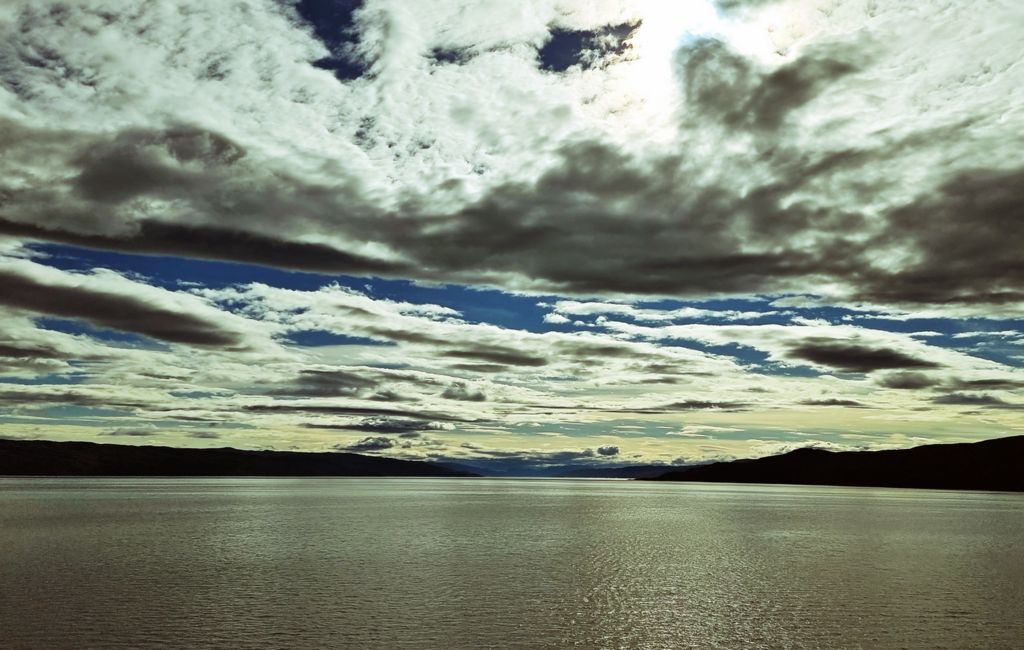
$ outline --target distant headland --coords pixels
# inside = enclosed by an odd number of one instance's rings
[[[780,455],[756,459],[721,462],[673,470],[649,480],[710,482],[788,484],[945,489],[957,490],[1024,491],[1024,436],[1014,436],[973,443],[937,444],[897,450],[836,452],[817,448],[802,448]]]
[[[374,457],[350,453],[330,452],[251,451],[228,448],[205,449],[31,440],[0,440],[0,475],[91,476],[371,476],[448,477],[470,476],[474,474],[426,462]]]

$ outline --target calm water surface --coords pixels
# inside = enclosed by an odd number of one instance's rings
[[[1024,495],[811,487],[658,484],[608,481],[429,479],[0,479],[0,648],[56,647],[499,648],[1024,648]]]

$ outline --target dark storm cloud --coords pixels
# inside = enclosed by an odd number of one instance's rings
[[[587,359],[596,357],[605,358],[632,358],[638,355],[637,348],[626,345],[611,344],[606,342],[597,343],[581,340],[558,341],[557,350],[562,355],[567,355]]]
[[[867,267],[859,280],[863,299],[891,303],[938,304],[1002,304],[1024,300],[1024,269],[1020,253],[1024,248],[1024,187],[1024,169],[978,170],[960,172],[933,191],[927,192],[889,214],[887,230],[877,238],[875,245],[879,247],[901,244],[916,253],[917,261],[906,268],[884,273]]]
[[[14,222],[0,217],[0,233],[30,239],[56,242],[91,248],[138,254],[164,254],[216,260],[226,260],[305,271],[339,273],[359,275],[399,275],[406,267],[402,264],[379,261],[324,245],[294,241],[249,231],[208,225],[194,225],[167,223],[149,220],[140,220],[134,223],[128,235],[84,234],[58,228],[45,228],[38,225]]]
[[[867,373],[879,370],[889,369],[938,368],[939,364],[914,357],[896,350],[853,344],[841,343],[826,339],[811,339],[793,347],[788,351],[787,356],[792,359],[797,359],[831,367],[846,372]]]
[[[429,345],[443,344],[447,342],[445,339],[420,332],[400,329],[399,328],[379,326],[366,326],[365,332],[371,336],[387,339],[391,341],[397,341],[409,343]],[[365,315],[371,317],[375,317],[376,315],[359,308],[345,306],[340,308],[351,313],[359,314],[361,312]]]
[[[818,157],[800,156],[781,147],[773,151],[781,177],[740,196],[724,186],[695,184],[676,157],[642,161],[594,141],[563,146],[560,162],[530,185],[512,183],[494,188],[478,202],[444,218],[445,228],[410,229],[405,220],[377,234],[421,262],[421,274],[438,279],[455,276],[471,280],[488,272],[518,273],[565,293],[637,293],[691,295],[711,293],[769,293],[827,278],[851,284],[856,299],[884,304],[968,304],[1003,303],[1023,298],[1024,272],[1016,254],[1024,245],[1020,229],[1011,226],[1022,219],[1024,172],[965,173],[893,212],[872,242],[861,240],[868,223],[855,209],[823,208],[788,200],[794,191],[840,170],[854,170],[894,152],[838,152]],[[879,268],[873,263],[878,251],[896,245],[921,253],[920,261],[904,269]],[[957,138],[962,129],[952,125],[930,134],[934,140]],[[796,243],[804,234],[817,237],[813,248]],[[925,145],[910,139],[901,145],[914,149]],[[689,193],[680,197],[679,186],[690,186]],[[759,247],[748,246],[748,237],[756,238]]]
[[[354,423],[325,424],[319,423],[305,423],[304,428],[373,433],[380,434],[399,434],[399,437],[416,437],[423,431],[436,431],[439,427],[431,422],[420,420],[379,417],[375,418],[368,418],[360,422]]]
[[[887,375],[880,380],[879,384],[888,388],[911,390],[916,390],[941,387],[954,391],[991,390],[1015,390],[1024,387],[1024,381],[1000,378],[967,380],[955,378],[948,380],[942,380],[920,373],[907,372],[909,373],[895,373]]]
[[[641,385],[646,384],[652,385],[661,384],[675,384],[680,383],[679,378],[671,376],[662,376],[658,377],[651,377],[640,379],[636,383]]]
[[[186,313],[169,306],[165,307],[136,296],[71,285],[62,286],[48,283],[34,278],[29,275],[0,270],[0,304],[52,316],[84,320],[98,326],[145,335],[163,341],[202,346],[229,347],[241,345],[244,336],[209,317]]]
[[[985,379],[967,380],[957,379],[952,382],[952,388],[956,390],[1014,390],[1024,388],[1024,381],[1020,380],[998,379]]]
[[[510,349],[493,347],[458,350],[445,352],[443,356],[461,359],[477,360],[496,365],[508,365],[537,367],[547,365],[548,361],[543,358],[523,353]]]
[[[20,154],[26,164],[49,160],[55,168],[63,165],[70,173],[70,182],[28,188],[9,186],[0,178],[0,234],[139,254],[171,254],[210,259],[222,259],[303,270],[368,275],[398,275],[409,270],[405,264],[373,259],[324,244],[299,241],[279,229],[282,214],[308,229],[317,229],[324,212],[345,214],[351,221],[367,210],[354,184],[340,180],[330,187],[321,187],[290,176],[287,171],[268,169],[249,159],[243,147],[219,133],[189,125],[172,125],[165,128],[127,129],[109,136],[36,129],[0,119],[0,145]],[[131,201],[142,198],[169,202],[181,207],[187,218],[149,219],[141,215]],[[207,223],[190,215],[204,215],[210,219]]]
[[[0,233],[127,252],[233,260],[303,270],[486,283],[497,274],[514,274],[559,291],[585,294],[630,293],[700,295],[710,292],[769,293],[826,277],[852,284],[858,298],[882,303],[965,304],[1008,301],[1023,297],[1024,274],[1015,255],[1024,243],[1017,227],[1024,199],[1014,188],[1024,185],[1021,171],[967,171],[894,211],[875,241],[863,242],[864,218],[856,212],[788,201],[793,191],[839,170],[855,169],[889,154],[851,150],[810,157],[777,145],[770,150],[779,178],[741,195],[724,185],[696,183],[681,154],[642,160],[594,140],[567,144],[559,149],[560,161],[531,183],[511,182],[492,188],[477,201],[441,218],[411,199],[400,214],[387,214],[368,206],[345,184],[330,189],[258,168],[241,147],[212,132],[181,126],[161,130],[131,131],[105,139],[84,139],[71,163],[78,171],[68,195],[45,189],[0,191]],[[797,85],[811,90],[838,72],[818,59],[798,60],[781,69],[746,100],[742,119],[764,126],[779,122],[794,105],[761,98]],[[143,197],[174,201],[195,214],[217,216],[217,223],[157,221],[133,216],[120,227],[94,216],[119,213],[121,204]],[[353,241],[382,243],[400,252],[408,261],[385,261],[296,238],[321,230],[325,213],[333,215],[330,226]],[[919,261],[906,268],[881,270],[871,263],[875,251],[894,244],[919,252]],[[415,343],[439,343],[434,337],[379,326],[377,336]],[[541,359],[479,355],[468,357],[499,365],[544,365]],[[44,137],[22,132],[12,144],[40,141],[53,148]],[[796,235],[815,234],[816,246],[798,246]],[[931,139],[957,137],[953,127],[932,132]],[[701,85],[708,112],[719,96]],[[291,215],[287,229],[279,228],[283,214]],[[925,146],[908,140],[906,148]]]
[[[82,170],[73,183],[73,188],[85,198],[102,203],[117,203],[136,196],[169,190],[178,186],[195,184],[194,171],[187,169],[187,163],[197,162],[202,169],[233,164],[245,155],[245,151],[228,139],[208,131],[187,127],[173,127],[163,131],[143,130],[130,130],[119,133],[112,140],[87,149],[75,163]]]
[[[269,394],[276,395],[284,395],[300,397],[351,397],[360,396],[376,387],[379,383],[372,379],[350,372],[342,370],[326,370],[309,369],[301,371],[299,375],[289,386],[273,389]]]
[[[714,292],[768,291],[806,277],[850,274],[863,247],[852,241],[863,221],[857,215],[812,208],[802,204],[783,207],[791,186],[769,185],[740,197],[727,187],[697,183],[679,156],[642,161],[610,146],[589,140],[561,147],[561,163],[550,168],[534,184],[510,183],[494,188],[479,201],[419,229],[410,228],[407,220],[375,222],[379,235],[421,262],[421,274],[441,278],[455,275],[467,279],[497,272],[520,274],[565,293],[644,293],[690,295]],[[795,247],[792,236],[812,227],[835,232],[813,248]],[[757,235],[761,252],[745,245],[746,233]]]
[[[768,73],[761,72],[751,61],[719,40],[703,39],[681,49],[677,56],[688,101],[708,119],[718,121],[731,128],[777,129],[792,112],[809,102],[831,82],[856,70],[850,53],[838,51],[813,51]]]
[[[26,405],[50,404],[57,405],[70,405],[88,407],[126,409],[145,408],[149,405],[144,402],[99,396],[69,390],[67,391],[42,391],[38,392],[0,391],[0,406],[15,407]]]
[[[621,449],[617,446],[602,446],[597,448],[597,453],[602,456],[608,457],[615,456],[619,455]]]
[[[786,237],[813,223],[818,227],[856,228],[849,215],[831,215],[797,206],[780,207],[789,187],[768,187],[740,198],[726,187],[697,186],[680,198],[678,187],[694,185],[676,155],[644,162],[593,140],[566,145],[560,151],[562,160],[533,183],[510,183],[494,188],[476,203],[442,218],[411,220],[407,216],[428,210],[410,201],[401,215],[386,215],[368,206],[348,184],[320,187],[258,166],[222,136],[190,127],[174,127],[164,130],[134,130],[105,139],[69,134],[70,148],[86,151],[68,163],[79,170],[69,197],[53,189],[8,190],[0,207],[0,233],[128,252],[170,254],[241,261],[299,269],[374,275],[479,281],[496,273],[518,273],[573,292],[691,293],[712,290],[735,291],[768,287],[777,281],[827,272],[840,273],[856,249],[840,239],[811,251],[786,249]],[[332,214],[331,228],[355,241],[383,242],[410,257],[410,262],[384,262],[319,244],[295,241],[294,236],[317,231],[326,214]],[[171,200],[191,214],[215,216],[218,223],[156,221],[133,216],[121,226],[86,215],[116,213],[132,198]],[[739,252],[743,230],[754,231],[773,252]],[[16,143],[61,151],[42,134],[19,129]],[[126,168],[133,168],[122,187],[111,181]],[[280,228],[282,214],[291,215],[286,231]],[[734,221],[735,228],[722,228],[723,219]],[[684,218],[665,221],[664,213]]]
[[[942,384],[941,380],[934,378],[922,373],[910,372],[905,372],[901,373],[893,373],[885,375],[878,383],[887,388],[902,390],[918,390],[930,388]]]
[[[72,356],[51,348],[27,347],[0,343],[0,357],[19,359],[62,359],[69,358]]]

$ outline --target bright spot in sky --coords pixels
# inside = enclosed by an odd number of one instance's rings
[[[757,64],[770,69],[794,57],[802,42],[812,38],[819,30],[812,2],[760,7],[732,15],[722,15],[712,0],[635,0],[634,7],[641,24],[630,40],[632,58],[624,68],[621,80],[626,84],[628,96],[636,98],[643,116],[633,118],[642,120],[650,136],[657,140],[672,136],[677,130],[677,117],[681,99],[677,64],[680,48],[700,39],[720,40],[733,50]]]
[[[679,0],[675,1],[655,0],[639,0],[639,9],[643,22],[633,39],[633,45],[640,57],[645,58],[668,60],[683,42],[688,38],[713,34],[718,31],[722,23],[714,4],[708,0]]]
[[[677,51],[689,40],[700,38],[721,38],[724,24],[712,0],[636,0],[637,13],[642,22],[630,41],[634,57],[626,80],[631,87],[631,94],[641,99],[646,115],[644,119],[653,120],[649,127],[670,118],[674,114],[680,96],[674,69],[674,62]],[[659,125],[655,130],[662,130]]]

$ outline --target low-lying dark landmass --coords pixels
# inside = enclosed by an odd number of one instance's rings
[[[813,448],[802,448],[781,455],[757,459],[715,463],[668,472],[652,480],[711,482],[787,484],[1009,491],[1024,491],[1024,435],[972,443],[927,445],[908,449],[879,451],[837,452]]]
[[[838,452],[815,448],[803,448],[772,457],[671,468],[666,466],[584,467],[551,468],[541,475],[567,477],[631,478],[645,480],[921,488],[968,490],[1024,491],[1024,435],[973,443],[928,445],[902,450]],[[394,476],[449,477],[478,476],[474,468],[334,452],[247,451],[230,448],[202,449],[71,442],[0,439],[0,475],[97,476]]]
[[[93,476],[377,476],[444,477],[472,476],[472,474],[425,462],[373,457],[350,453],[330,452],[324,453],[240,450],[231,448],[199,449],[72,442],[13,440],[0,440],[0,475]]]
[[[489,459],[479,460],[475,459],[456,463],[446,461],[439,463],[450,469],[495,478],[605,478],[624,479],[653,478],[661,475],[677,466],[664,464],[658,465],[619,465],[615,466],[574,464],[550,466],[533,464],[527,461],[514,461]]]

